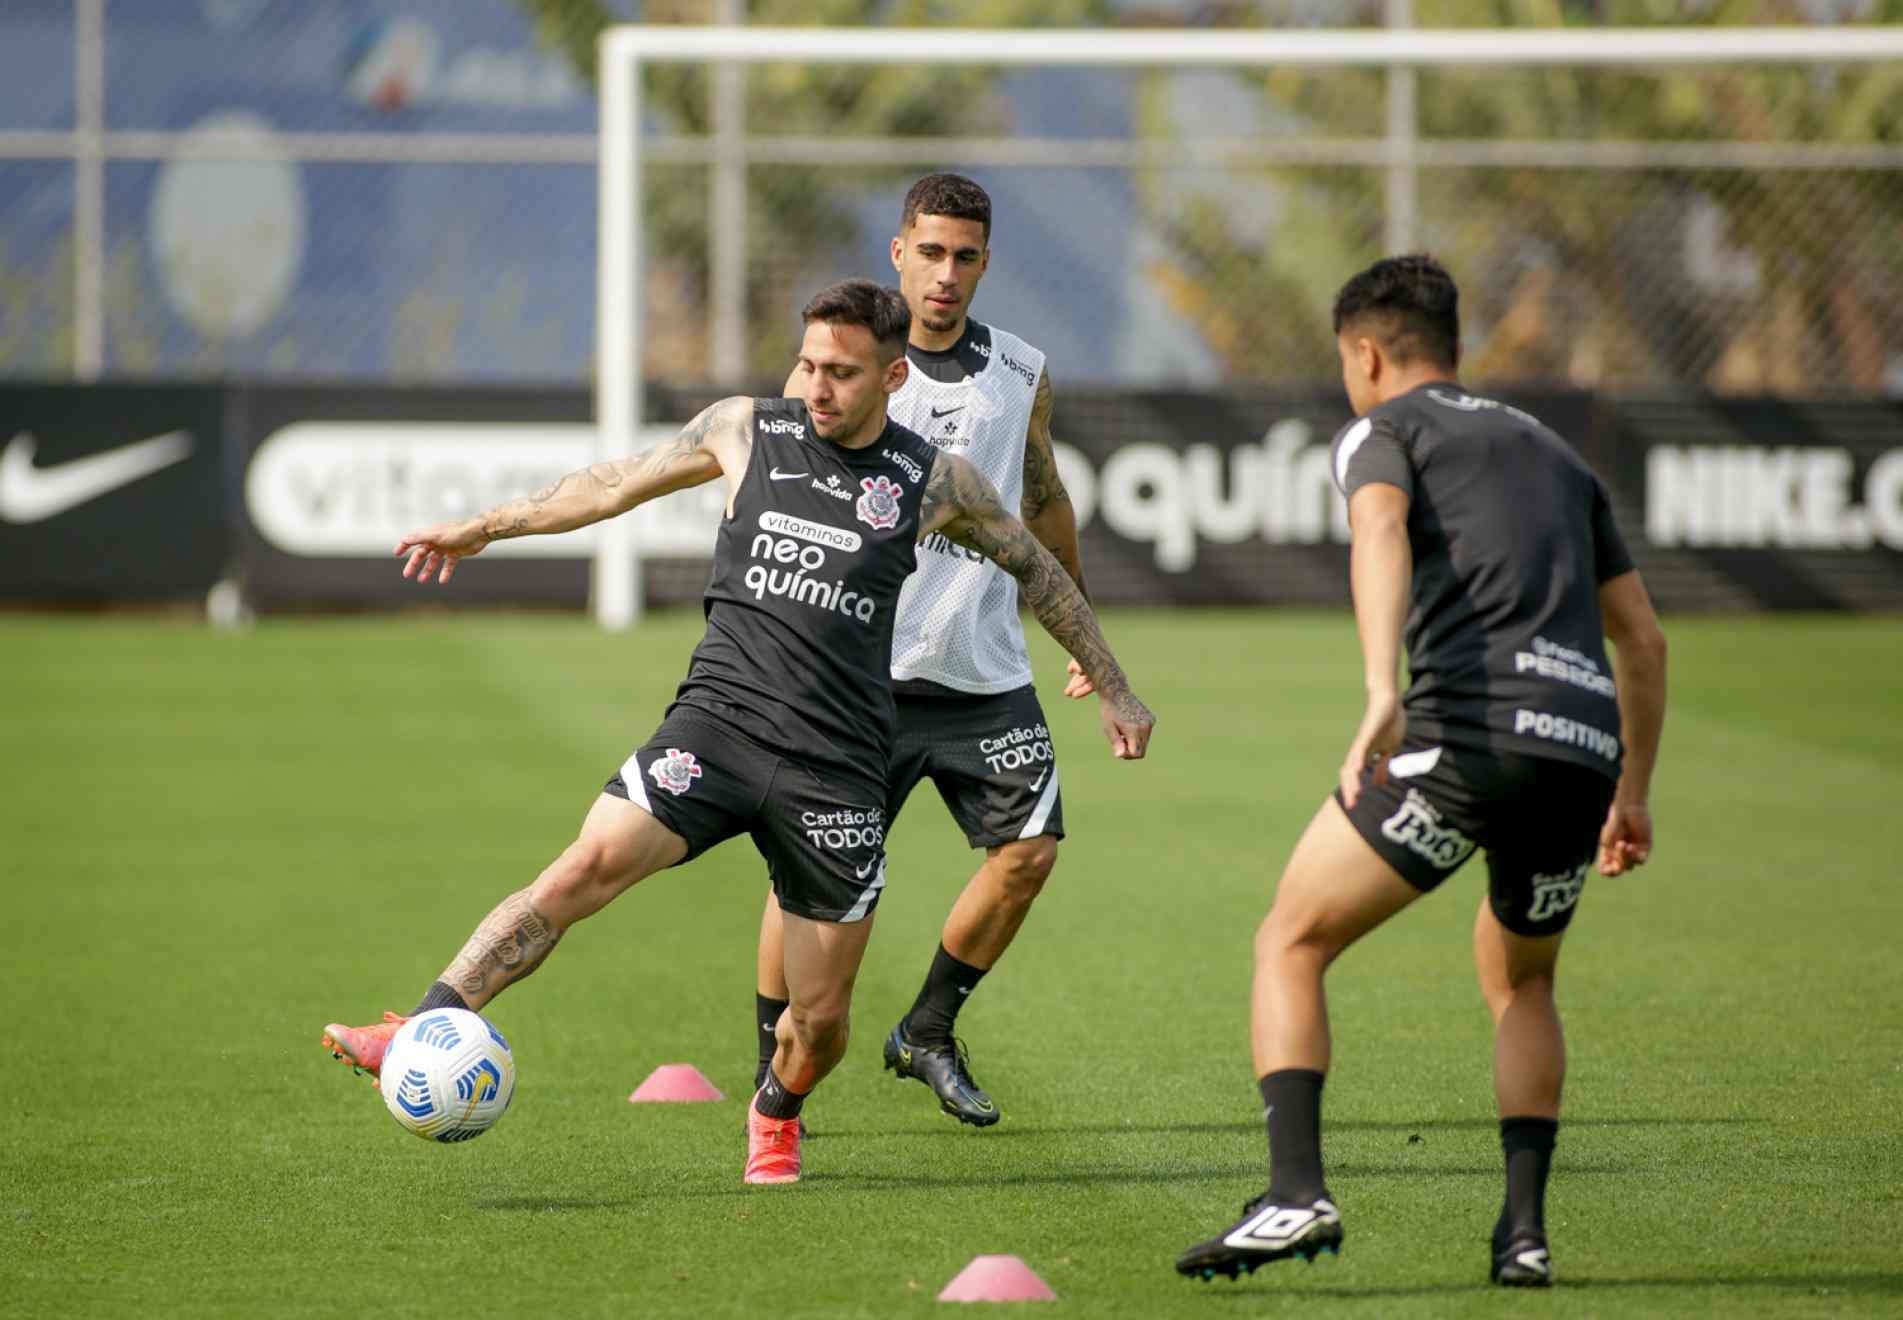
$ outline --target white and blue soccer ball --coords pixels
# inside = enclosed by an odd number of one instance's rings
[[[504,1036],[478,1014],[464,1009],[434,1009],[406,1021],[389,1044],[380,1071],[380,1089],[389,1111],[405,1129],[423,1138],[441,1142],[460,1142],[479,1136],[496,1123],[511,1103],[516,1079],[512,1052]]]

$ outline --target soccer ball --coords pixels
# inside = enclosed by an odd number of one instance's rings
[[[450,1143],[472,1139],[492,1127],[509,1106],[515,1085],[515,1067],[508,1041],[480,1015],[463,1009],[438,1009],[419,1015],[404,1024],[389,1044],[380,1071],[380,1088],[388,1110],[405,1129],[426,1139]]]

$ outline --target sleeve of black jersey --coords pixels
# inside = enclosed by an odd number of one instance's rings
[[[1592,522],[1596,579],[1601,584],[1631,571],[1635,566],[1615,519],[1608,494],[1602,482],[1595,476],[1593,480],[1593,499]]]
[[[1333,469],[1336,482],[1344,497],[1350,497],[1362,486],[1377,482],[1396,486],[1412,497],[1414,493],[1413,465],[1399,435],[1390,421],[1369,416],[1358,419],[1343,430],[1335,440]]]

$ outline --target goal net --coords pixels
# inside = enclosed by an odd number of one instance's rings
[[[1389,251],[1431,249],[1461,276],[1470,373],[1486,383],[1542,382],[1588,388],[1796,393],[1903,393],[1903,149],[1894,111],[1903,29],[1888,27],[1193,31],[806,29],[623,25],[601,38],[597,406],[600,457],[624,456],[684,417],[685,401],[777,386],[788,368],[798,305],[820,284],[852,274],[891,279],[881,254],[907,177],[939,168],[968,172],[1017,201],[993,248],[1020,262],[995,261],[979,309],[1053,349],[1054,380],[1115,387],[1323,387],[1334,374],[1326,300],[1346,273]],[[705,556],[720,504],[712,487],[700,503],[606,523],[597,541],[591,608],[603,627],[626,628],[641,613],[643,557]],[[862,235],[830,246],[823,231],[871,215]]]

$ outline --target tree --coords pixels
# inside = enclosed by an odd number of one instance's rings
[[[1653,167],[1421,169],[1422,246],[1445,258],[1463,280],[1472,374],[1634,386],[1695,382],[1723,389],[1805,392],[1882,389],[1888,356],[1903,352],[1903,181],[1895,171]],[[1583,68],[1422,70],[1416,105],[1422,140],[1660,143],[1903,144],[1903,67],[1873,64],[1835,68],[1768,66],[1646,71]],[[1332,372],[1327,302],[1340,278],[1381,255],[1382,173],[1368,168],[1268,170],[1269,224],[1240,230],[1223,198],[1152,188],[1149,204],[1173,254],[1155,273],[1176,306],[1199,323],[1235,377],[1253,379]],[[1633,25],[1696,22],[1715,26],[1804,21],[1813,5],[1762,0],[1716,0],[1695,14],[1655,0],[1419,0],[1420,26]],[[1310,135],[1378,137],[1385,131],[1384,71],[1279,69],[1250,75],[1267,113]],[[1860,15],[1876,21],[1903,18],[1903,0],[1872,0]],[[1361,19],[1378,18],[1380,5],[1362,4]]]

